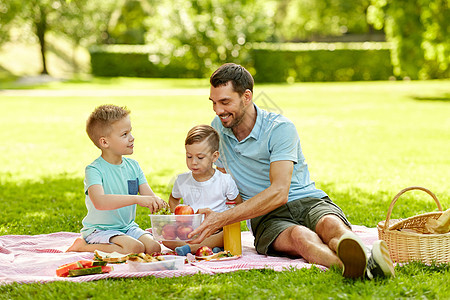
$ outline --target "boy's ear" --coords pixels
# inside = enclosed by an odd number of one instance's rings
[[[213,153],[213,158],[212,156],[213,160],[212,158],[213,163],[216,162],[220,155],[218,151],[216,151]]]
[[[107,139],[104,137],[100,137],[99,140],[99,144],[101,148],[107,148],[109,144],[108,143]]]

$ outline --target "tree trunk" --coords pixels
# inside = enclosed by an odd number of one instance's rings
[[[47,19],[46,13],[44,8],[39,7],[40,12],[39,16],[39,20],[36,20],[35,27],[36,25],[36,33],[39,40],[40,45],[41,55],[43,67],[41,74],[49,74],[47,69],[46,60],[46,47],[45,36],[47,29]]]

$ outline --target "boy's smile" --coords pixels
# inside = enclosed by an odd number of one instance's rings
[[[130,131],[132,130],[130,118],[131,117],[127,116],[122,119],[111,124],[111,130],[109,134],[103,138],[102,156],[109,162],[115,164],[120,164],[122,160],[122,155],[129,155],[133,154],[134,144],[134,138]]]

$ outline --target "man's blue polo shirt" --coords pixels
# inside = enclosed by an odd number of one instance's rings
[[[260,109],[255,105],[257,116],[256,122],[250,134],[243,140],[239,142],[230,128],[225,128],[217,115],[212,122],[212,126],[218,131],[220,138],[220,157],[216,163],[217,167],[225,168],[227,173],[231,174],[237,185],[243,200],[246,200],[261,192],[270,186],[269,171],[271,162],[285,160],[294,161],[294,167],[290,188],[288,201],[309,197],[321,198],[327,196],[325,192],[315,188],[314,182],[310,180],[308,167],[302,152],[299,137],[294,124],[284,116]]]

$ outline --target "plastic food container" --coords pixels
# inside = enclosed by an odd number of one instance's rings
[[[155,271],[176,270],[180,270],[184,268],[185,257],[181,256],[169,255],[165,255],[163,261],[151,262],[146,263],[142,262],[128,261],[127,263],[129,267],[129,272],[146,272]]]
[[[203,219],[204,214],[195,214],[191,215],[150,215],[152,227],[153,236],[155,240],[160,241],[188,241],[194,238],[188,239],[188,234],[198,227],[201,223]]]

